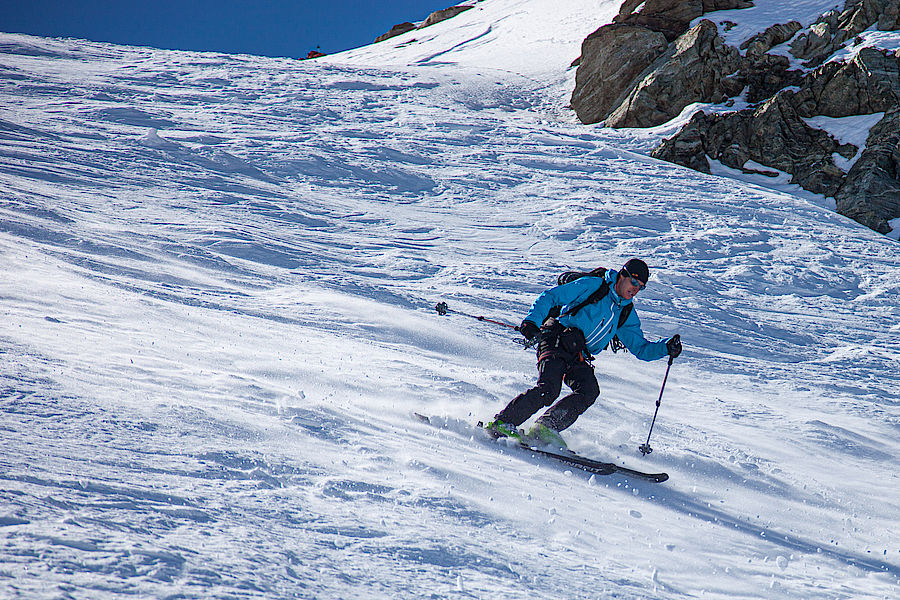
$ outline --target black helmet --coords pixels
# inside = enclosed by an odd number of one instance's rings
[[[626,262],[619,274],[625,275],[629,275],[639,280],[646,285],[649,279],[649,268],[645,262],[637,258],[633,258]]]

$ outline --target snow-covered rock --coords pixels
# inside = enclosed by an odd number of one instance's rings
[[[858,169],[849,169],[850,151],[804,126],[801,117],[846,117],[888,112],[900,107],[900,39],[894,35],[864,35],[897,28],[898,0],[849,0],[842,11],[829,10],[805,29],[801,20],[787,20],[791,15],[808,18],[808,6],[786,7],[780,21],[739,43],[743,56],[720,35],[715,21],[704,19],[672,41],[666,52],[654,46],[649,65],[643,49],[618,61],[605,59],[597,44],[584,46],[576,87],[571,100],[582,122],[618,127],[657,127],[683,117],[687,105],[710,115],[696,114],[689,124],[653,151],[656,157],[709,172],[709,158],[738,170],[748,159],[792,175],[793,182],[814,193],[834,197],[843,186],[853,192],[844,192],[836,206],[843,214],[886,234],[889,221],[900,216],[899,180],[891,182],[893,168],[879,168],[877,177],[867,170],[884,161],[868,161]],[[724,32],[739,26],[735,21],[717,19]],[[730,116],[720,108],[750,102],[751,107],[733,108]],[[603,69],[620,76],[609,87]],[[728,19],[742,20],[741,10],[731,10]],[[622,65],[647,65],[642,69],[620,69]],[[647,28],[656,26],[649,16],[642,21]],[[603,95],[596,88],[614,100],[596,103]],[[703,8],[694,2],[694,13]],[[608,24],[599,30],[613,31]]]

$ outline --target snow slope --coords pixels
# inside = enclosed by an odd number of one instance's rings
[[[29,598],[206,597],[229,598],[896,598],[900,563],[896,534],[900,292],[896,243],[797,197],[678,168],[623,149],[606,131],[550,119],[538,67],[522,71],[439,64],[362,66],[354,59],[309,62],[168,51],[4,34],[0,36],[0,350],[0,596]],[[648,457],[639,456],[666,364],[604,353],[597,362],[602,398],[566,433],[572,447],[585,454],[671,474],[664,485],[586,476],[483,440],[472,428],[533,381],[534,361],[503,328],[433,312],[434,303],[515,322],[563,268],[620,264],[632,255],[648,258],[654,274],[637,307],[650,339],[681,332],[687,349],[672,369]],[[412,410],[437,416],[444,430],[417,423]],[[480,3],[484,15],[504,1]]]
[[[453,68],[462,67],[503,71],[507,77],[514,75],[536,79],[536,85],[546,87],[562,76],[579,55],[582,40],[601,25],[611,22],[619,10],[621,0],[576,0],[561,7],[559,2],[551,0],[487,0],[468,4],[474,7],[451,19],[368,46],[344,52],[325,59],[342,63],[362,63],[375,66],[427,66]]]

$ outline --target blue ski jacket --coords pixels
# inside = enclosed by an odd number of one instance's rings
[[[633,309],[622,327],[618,327],[619,316],[623,307],[632,301],[623,299],[615,292],[616,270],[609,270],[604,279],[609,283],[609,293],[598,302],[586,306],[574,315],[567,315],[565,311],[585,300],[602,285],[604,278],[586,276],[569,283],[546,290],[534,302],[525,319],[539,325],[546,319],[552,307],[562,306],[561,315],[558,319],[559,323],[565,327],[575,327],[581,330],[585,337],[587,351],[592,354],[596,354],[603,350],[614,336],[618,335],[620,341],[638,358],[645,361],[657,360],[668,355],[665,339],[654,342],[650,342],[644,338],[639,318]]]

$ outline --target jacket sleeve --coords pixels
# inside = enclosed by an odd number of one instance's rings
[[[646,340],[642,332],[640,320],[637,315],[635,310],[632,310],[623,326],[617,330],[617,335],[621,341],[636,358],[645,361],[653,361],[668,355],[665,339],[654,342],[650,342]]]
[[[567,284],[551,288],[543,292],[534,302],[524,320],[530,321],[540,326],[547,317],[551,308],[555,306],[566,306],[581,301],[597,290],[602,283],[602,279],[593,277],[583,277]]]

